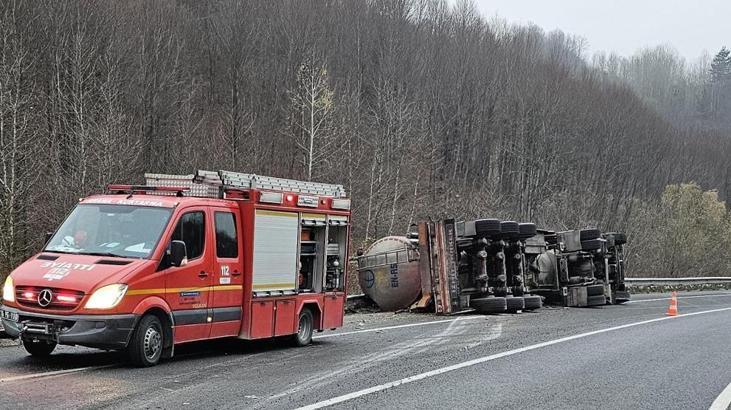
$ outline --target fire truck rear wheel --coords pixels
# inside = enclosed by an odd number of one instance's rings
[[[300,314],[299,319],[298,329],[296,334],[292,336],[292,341],[295,346],[305,346],[311,343],[313,333],[314,325],[313,315],[309,309],[303,309]]]
[[[479,312],[488,314],[495,313],[501,313],[507,311],[507,305],[506,298],[502,297],[497,297],[491,296],[483,298],[473,299],[470,302],[470,306]]]
[[[154,315],[149,314],[142,317],[130,340],[127,350],[128,357],[134,366],[141,367],[147,367],[156,365],[159,361],[161,357],[165,343],[164,338],[164,334],[161,321]]]
[[[23,339],[23,345],[27,352],[31,355],[35,357],[48,357],[53,351],[57,345],[57,343],[40,340],[35,340]]]

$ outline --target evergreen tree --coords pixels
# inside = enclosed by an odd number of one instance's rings
[[[731,51],[725,47],[722,48],[715,56],[711,64],[710,72],[711,78],[711,82],[715,83],[724,82],[731,79]]]

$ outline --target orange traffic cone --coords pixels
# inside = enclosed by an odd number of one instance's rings
[[[666,314],[669,316],[677,316],[678,314],[677,297],[677,293],[674,291],[671,296],[670,303],[670,305]]]

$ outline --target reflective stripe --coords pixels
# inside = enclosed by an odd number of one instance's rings
[[[237,321],[241,319],[242,313],[242,308],[238,306],[236,307],[208,308],[185,310],[175,310],[172,313],[176,326],[180,326],[202,324],[213,322]]]
[[[166,294],[184,292],[189,291],[198,291],[202,292],[211,291],[222,291],[243,290],[243,285],[214,285],[216,286],[183,288],[174,288],[166,289],[162,288],[142,289],[135,289],[127,291],[126,295],[132,296],[137,295]]]
[[[298,217],[298,213],[294,212],[290,212],[274,211],[258,209],[256,211],[256,215],[278,216],[283,217],[289,217],[296,218]]]

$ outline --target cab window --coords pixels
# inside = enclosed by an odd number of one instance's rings
[[[190,260],[200,257],[202,255],[205,245],[205,216],[203,211],[197,211],[184,214],[180,219],[172,235],[172,240],[181,240],[186,244],[187,254],[187,258]]]
[[[234,214],[227,212],[215,212],[216,245],[217,257],[222,258],[236,258],[238,255],[238,245],[236,227]]]

